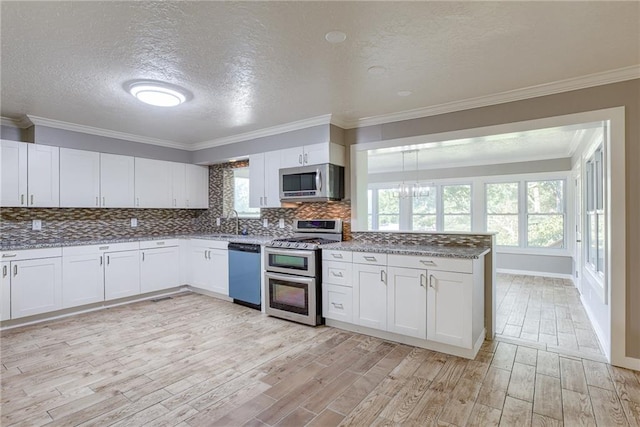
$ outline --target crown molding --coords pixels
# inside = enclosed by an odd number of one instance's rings
[[[297,121],[253,131],[248,132],[196,143],[197,144],[190,145],[187,149],[192,151],[216,147],[229,144],[275,135],[307,128],[320,125],[330,124],[332,116],[331,114],[324,115]]]
[[[0,117],[0,124],[6,126],[14,127],[16,128],[25,129],[33,125],[32,124],[28,119],[29,118],[24,117],[21,119],[16,119],[5,117]]]
[[[42,126],[59,129],[106,137],[122,140],[130,142],[135,142],[160,146],[184,150],[188,150],[190,146],[187,144],[147,137],[105,129],[49,119],[31,115],[26,116],[32,125]]]
[[[353,120],[345,120],[343,128],[348,129],[382,124],[431,116],[516,101],[576,90],[640,78],[640,64],[627,67],[554,82],[537,85],[503,92],[495,94],[457,101],[395,113]]]

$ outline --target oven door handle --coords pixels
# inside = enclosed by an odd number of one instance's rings
[[[269,248],[269,247],[265,249],[265,254],[277,254],[295,256],[312,257],[315,251],[309,250],[303,250],[285,249]]]
[[[312,285],[316,279],[312,277],[307,277],[291,275],[281,274],[270,272],[265,272],[265,278],[271,278],[284,281],[302,283]]]

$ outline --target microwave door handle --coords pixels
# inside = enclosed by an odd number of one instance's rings
[[[316,189],[317,191],[321,191],[322,190],[322,186],[321,173],[320,169],[316,169],[316,175],[315,179]]]

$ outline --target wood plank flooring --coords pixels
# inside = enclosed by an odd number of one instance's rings
[[[233,426],[332,426],[341,425],[492,426],[561,425],[640,426],[640,372],[615,368],[604,363],[500,340],[485,342],[476,360],[469,360],[326,327],[311,328],[262,315],[257,311],[201,295],[186,293],[158,302],[147,301],[6,331],[1,333],[1,366],[0,425],[5,426]]]

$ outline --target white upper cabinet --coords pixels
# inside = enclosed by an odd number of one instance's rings
[[[21,142],[2,140],[0,144],[0,205],[6,207],[27,207],[27,144]]]
[[[35,144],[28,144],[28,163],[27,172],[28,194],[28,206],[37,207],[59,207],[59,147],[47,146]]]
[[[205,209],[209,207],[209,168],[205,166],[186,164],[186,208],[198,208]]]
[[[180,163],[170,162],[171,170],[171,174],[172,186],[171,184],[172,194],[171,207],[176,208],[187,208],[186,183],[186,164]]]
[[[134,194],[135,170],[134,157],[128,156],[100,153],[100,167],[101,207],[114,208],[129,208],[134,207]]]
[[[60,148],[60,207],[100,207],[100,153],[74,149]]]
[[[140,158],[135,158],[135,207],[146,208],[170,208],[172,205],[172,185],[171,162]]]
[[[250,207],[258,208],[277,207],[281,207],[279,192],[279,172],[281,161],[281,151],[277,150],[253,155],[249,156],[250,184],[250,197],[249,201]]]
[[[281,168],[320,164],[327,163],[331,163],[342,166],[345,166],[345,147],[334,143],[319,143],[292,148],[280,150],[281,156]]]

